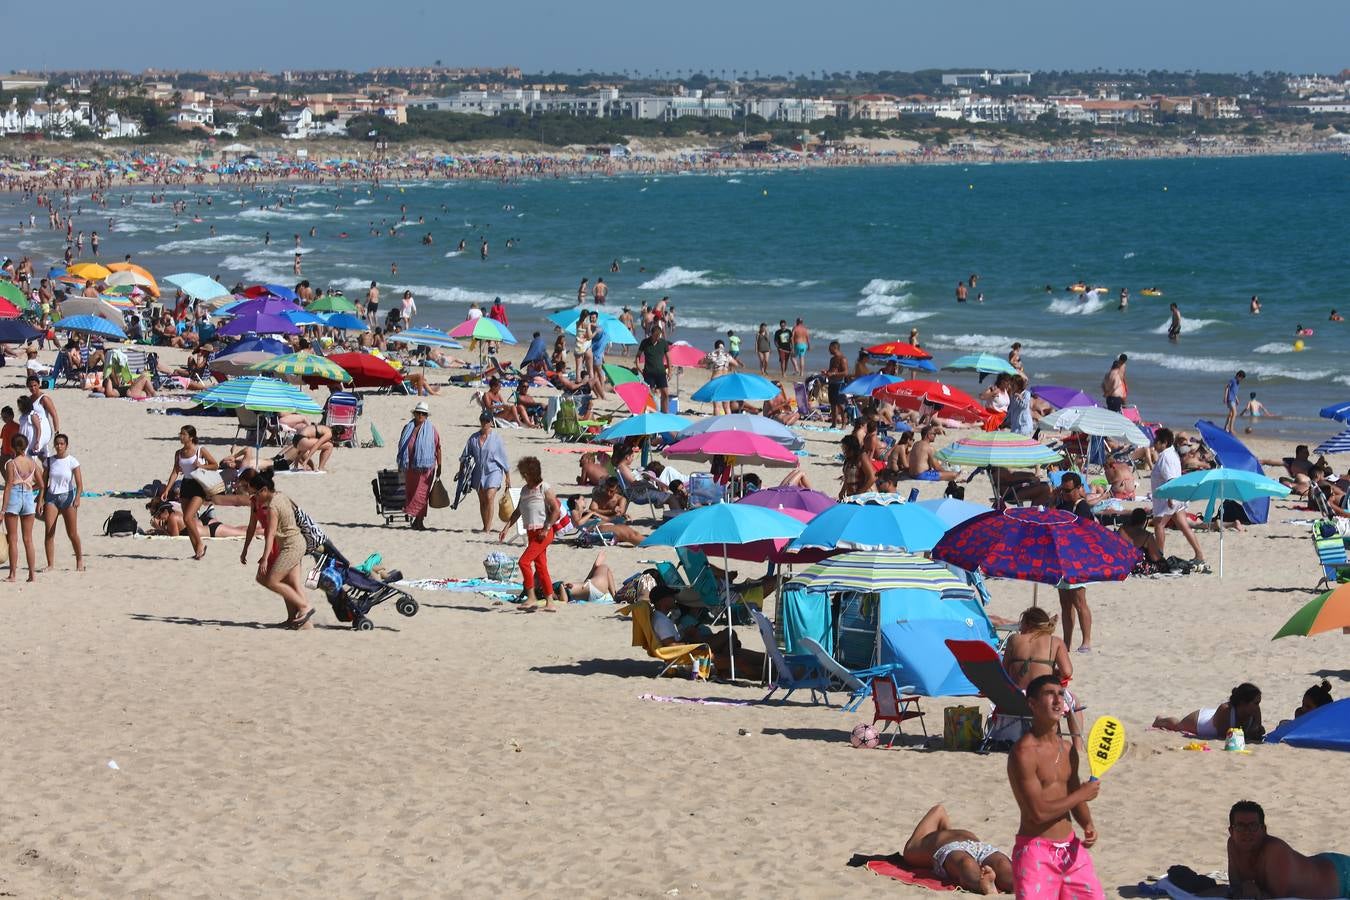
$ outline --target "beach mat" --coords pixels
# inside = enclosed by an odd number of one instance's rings
[[[851,867],[863,867],[875,874],[895,880],[902,883],[935,891],[955,891],[959,889],[953,884],[937,879],[931,871],[918,871],[909,866],[899,853],[883,856],[870,856],[858,853],[847,863]]]

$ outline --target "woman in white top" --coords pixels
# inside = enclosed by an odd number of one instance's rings
[[[987,407],[995,412],[1006,414],[1010,404],[1009,387],[1009,376],[1000,373],[992,385],[988,387],[980,394],[979,398]]]
[[[402,327],[406,329],[411,327],[413,317],[417,312],[417,308],[411,290],[404,290],[402,300]]]
[[[167,501],[175,482],[181,476],[179,499],[183,508],[183,515],[195,559],[199,560],[205,555],[206,547],[201,536],[197,513],[210,494],[206,482],[194,473],[200,471],[213,471],[218,469],[218,463],[209,452],[198,444],[195,426],[185,425],[179,431],[181,446],[175,452],[170,474],[160,497],[161,501]],[[218,476],[214,480],[223,491],[223,485]]]
[[[545,593],[544,612],[555,612],[552,580],[548,569],[547,550],[554,537],[554,525],[560,518],[560,504],[551,486],[543,481],[540,462],[536,456],[525,456],[518,461],[518,469],[524,480],[519,502],[511,517],[499,534],[499,540],[505,541],[507,532],[520,519],[526,529],[527,547],[518,562],[528,600],[518,610],[531,613],[538,609],[537,584]]]
[[[55,534],[58,519],[63,520],[66,532],[74,552],[77,571],[84,571],[81,542],[79,537],[77,517],[83,488],[83,483],[79,460],[68,454],[69,440],[65,434],[56,434],[52,443],[54,454],[47,459],[46,500],[43,509],[43,517],[45,525],[45,548],[47,569],[54,567]]]
[[[49,433],[50,427],[44,414],[34,405],[30,396],[22,395],[17,399],[19,433],[26,438],[27,456],[40,457],[44,455],[50,437]]]

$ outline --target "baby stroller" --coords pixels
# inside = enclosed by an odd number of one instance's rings
[[[324,550],[316,567],[318,588],[324,592],[337,619],[342,622],[350,622],[354,630],[363,631],[372,630],[375,626],[368,616],[373,607],[393,598],[397,612],[406,617],[414,616],[419,608],[417,601],[407,593],[392,584],[402,579],[402,573],[396,570],[390,573],[381,581],[351,566],[330,543]]]

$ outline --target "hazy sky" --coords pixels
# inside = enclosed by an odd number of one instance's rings
[[[5,11],[6,52],[0,68],[199,68],[203,69],[366,68],[383,65],[517,65],[526,71],[732,69],[768,72],[990,67],[1024,69],[1161,68],[1218,71],[1276,70],[1333,72],[1350,67],[1350,0],[1134,0],[1125,4],[1092,0],[849,0],[834,2],[740,0],[635,0],[519,0],[503,2],[428,0],[324,0],[232,0],[171,4],[161,0],[64,0],[60,4],[11,3]]]

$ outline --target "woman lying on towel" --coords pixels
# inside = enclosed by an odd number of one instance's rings
[[[1263,739],[1265,731],[1261,721],[1261,690],[1252,684],[1242,683],[1233,689],[1228,700],[1214,708],[1200,709],[1180,718],[1166,717],[1156,717],[1153,728],[1178,732],[1208,740],[1224,738],[1230,729],[1241,727],[1247,742],[1258,742]]]
[[[953,883],[970,892],[980,894],[1013,893],[1014,883],[1010,857],[990,844],[981,841],[974,833],[967,830],[953,828],[945,807],[940,804],[930,809],[920,821],[904,847],[903,856],[906,863],[917,870],[931,869],[939,879]]]

